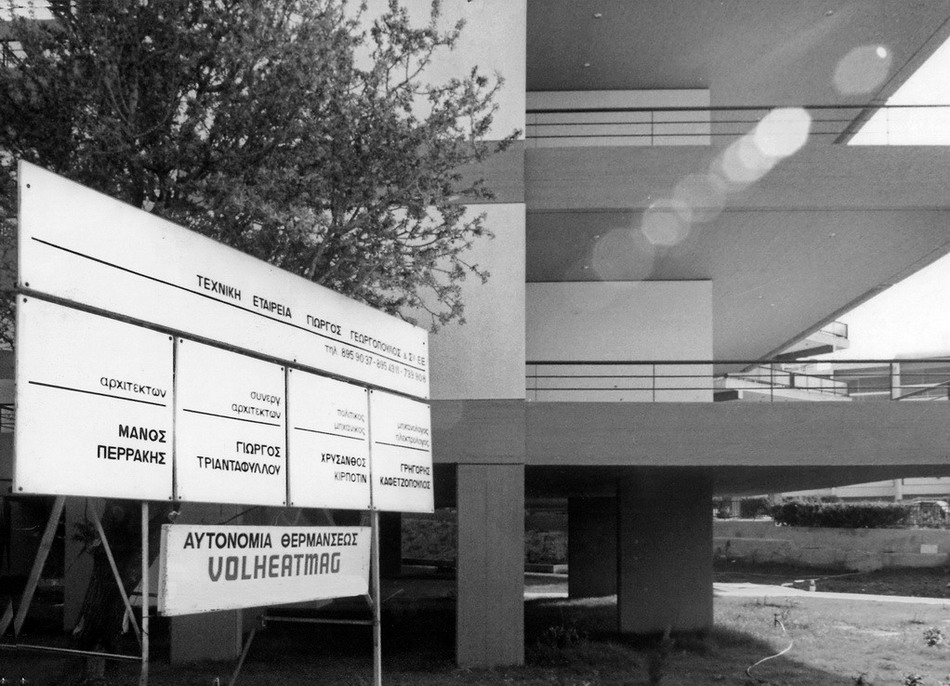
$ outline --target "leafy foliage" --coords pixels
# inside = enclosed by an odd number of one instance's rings
[[[501,78],[484,76],[477,68],[439,85],[424,82],[424,71],[440,52],[456,45],[463,24],[442,29],[439,0],[435,0],[427,24],[417,27],[397,0],[391,0],[382,16],[368,20],[365,6],[352,6],[344,0],[50,0],[53,21],[14,20],[3,28],[19,46],[0,68],[0,260],[3,264],[0,343],[12,348],[16,204],[16,160],[26,160],[395,315],[421,317],[432,327],[463,319],[460,283],[469,274],[485,280],[487,273],[464,257],[473,240],[491,235],[483,216],[467,216],[463,204],[492,197],[482,181],[464,181],[463,168],[508,145],[515,133],[496,144],[487,142]],[[111,647],[121,626],[122,610],[101,545],[95,548],[93,579],[86,594],[77,635],[82,648]],[[127,589],[138,583],[140,550],[133,504],[109,500],[102,522],[108,538],[124,543],[115,553]],[[158,507],[148,526],[150,540],[167,518],[169,506]],[[129,227],[128,242],[136,242],[134,227]]]
[[[440,30],[440,3],[434,2],[428,24],[416,28],[405,9],[392,0],[385,15],[369,22],[362,7],[351,7],[343,0],[81,0],[52,2],[53,22],[13,21],[9,31],[23,48],[0,73],[0,220],[7,235],[15,217],[15,158],[29,161],[391,313],[423,312],[434,327],[462,317],[459,282],[467,275],[488,276],[479,266],[465,262],[465,251],[475,238],[491,235],[481,216],[466,217],[462,202],[491,197],[483,182],[465,183],[460,169],[507,145],[486,143],[501,78],[490,79],[477,70],[435,86],[423,82],[423,71],[440,51],[454,47],[463,25]]]
[[[789,526],[843,528],[882,528],[899,526],[907,522],[910,513],[907,505],[888,503],[826,503],[794,499],[784,501],[771,507],[771,515],[777,524]]]

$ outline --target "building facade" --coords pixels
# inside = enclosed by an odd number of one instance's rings
[[[946,148],[847,145],[856,130],[947,36],[950,3],[768,2],[737,0],[722,3],[543,0],[509,3],[447,3],[446,13],[465,16],[469,43],[451,58],[498,70],[505,78],[498,128],[524,130],[523,142],[480,169],[496,192],[495,203],[472,209],[487,212],[495,238],[475,247],[473,259],[492,273],[488,283],[466,285],[466,326],[447,328],[433,337],[433,416],[438,505],[458,507],[458,662],[467,665],[513,664],[523,660],[523,510],[535,498],[565,498],[569,502],[571,595],[618,593],[618,630],[633,633],[704,629],[712,624],[712,495],[786,491],[886,479],[948,475],[949,405],[941,402],[714,402],[716,377],[748,369],[950,250],[950,200],[945,187],[950,158]]]

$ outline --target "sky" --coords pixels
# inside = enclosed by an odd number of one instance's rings
[[[899,357],[950,356],[950,255],[940,259],[839,318],[849,326],[850,347],[833,356],[844,359],[889,359]],[[852,141],[853,145],[869,144],[914,145],[950,145],[950,109],[941,109],[878,112]],[[934,54],[889,100],[887,104],[950,104],[950,41],[946,41]]]

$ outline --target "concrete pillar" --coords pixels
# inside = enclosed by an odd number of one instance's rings
[[[612,497],[592,497],[588,498],[568,498],[568,553],[569,573],[568,586],[570,598],[596,597],[611,595],[617,593],[617,528],[618,500]]]
[[[698,631],[710,629],[713,623],[712,567],[712,520],[711,505],[713,481],[710,474],[701,470],[681,469],[642,469],[622,478],[619,487],[619,547],[618,617],[620,633],[653,634],[665,631]]]
[[[244,628],[244,614],[252,614],[252,610],[229,610],[171,617],[170,623],[170,660],[172,664],[209,660],[236,660],[241,653]],[[252,524],[265,523],[266,514],[263,509],[255,509],[242,515],[243,507],[198,503],[187,503],[182,506],[181,515],[175,522],[182,524],[217,524],[225,522]]]
[[[401,573],[401,532],[402,514],[397,512],[380,512],[379,518],[380,530],[380,573],[383,578],[398,578]]]
[[[524,575],[524,466],[520,464],[460,464],[457,469],[458,542],[457,579],[457,663],[464,667],[486,667],[524,664],[524,626],[523,611]]]

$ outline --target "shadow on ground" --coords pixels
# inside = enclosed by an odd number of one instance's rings
[[[491,670],[459,669],[454,664],[455,610],[452,597],[412,599],[404,597],[388,602],[383,618],[383,680],[386,685],[433,686],[446,684],[491,685],[502,683],[574,686],[661,684],[668,686],[707,684],[759,684],[854,686],[853,677],[832,674],[781,656],[756,668],[751,681],[744,671],[749,665],[782,649],[773,635],[768,640],[726,628],[717,628],[705,635],[678,635],[667,641],[654,637],[634,641],[616,634],[616,606],[614,598],[584,600],[544,599],[525,602],[526,666]],[[365,626],[270,623],[255,639],[236,684],[294,686],[308,684],[351,686],[372,684],[372,632]],[[155,686],[209,686],[228,683],[235,663],[212,662],[175,666],[168,664],[168,621],[153,620],[151,683]],[[15,684],[23,677],[30,686],[79,684],[82,659],[27,652],[0,651],[0,676]],[[138,683],[138,666],[133,664],[113,664],[97,686],[115,686]],[[47,633],[31,637],[37,642],[67,644],[63,636]],[[343,606],[340,615],[351,617],[354,609]]]

